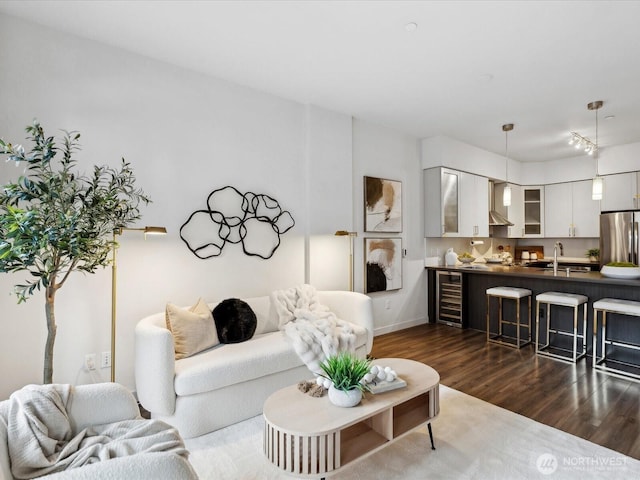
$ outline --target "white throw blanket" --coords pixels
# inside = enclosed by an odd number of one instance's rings
[[[342,351],[354,351],[356,338],[352,325],[348,322],[338,318],[325,306],[319,303],[316,290],[313,286],[305,284],[300,286],[284,290],[276,291],[271,294],[271,300],[276,309],[279,319],[279,328],[284,331],[292,341],[296,352],[312,373],[317,374],[322,372],[320,365],[328,357]]]
[[[27,479],[118,457],[145,452],[171,451],[186,458],[189,454],[184,447],[182,439],[176,430],[165,423],[157,420],[136,419],[85,428],[74,436],[66,407],[72,393],[69,385],[29,385],[11,395],[8,416],[7,433],[12,474],[16,479]]]

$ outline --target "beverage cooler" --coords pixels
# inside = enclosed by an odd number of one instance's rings
[[[462,274],[457,272],[443,271],[436,271],[436,322],[460,328],[465,327],[463,320],[462,291]]]

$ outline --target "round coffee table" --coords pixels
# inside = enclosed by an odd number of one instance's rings
[[[373,453],[436,417],[439,412],[439,374],[432,368],[417,361],[395,358],[375,359],[375,364],[391,367],[407,383],[406,387],[377,394],[367,393],[359,405],[351,408],[338,407],[331,404],[326,395],[320,398],[312,397],[299,391],[295,384],[273,393],[265,402],[263,412],[265,421],[264,440],[264,452],[268,459],[275,465],[291,475],[310,478],[323,478],[336,472],[351,462]]]

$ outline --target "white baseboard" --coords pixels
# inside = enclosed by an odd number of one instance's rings
[[[376,328],[374,330],[374,337],[388,333],[401,330],[415,326],[427,323],[428,319],[426,317],[419,318],[410,320],[404,322],[396,323],[392,325]]]

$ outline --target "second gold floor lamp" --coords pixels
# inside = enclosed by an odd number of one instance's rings
[[[349,267],[349,290],[354,291],[353,281],[354,261],[353,257],[354,247],[354,239],[357,235],[357,232],[351,232],[344,230],[339,230],[335,232],[335,236],[348,236],[350,241]]]
[[[129,228],[123,227],[114,229],[113,234],[112,257],[112,288],[111,311],[111,382],[115,382],[115,368],[116,356],[115,352],[116,338],[116,331],[117,317],[116,313],[117,301],[117,259],[116,252],[117,248],[116,235],[122,235],[123,231],[139,231],[143,232],[146,239],[146,235],[166,235],[167,232],[165,227],[148,226],[143,228]]]

